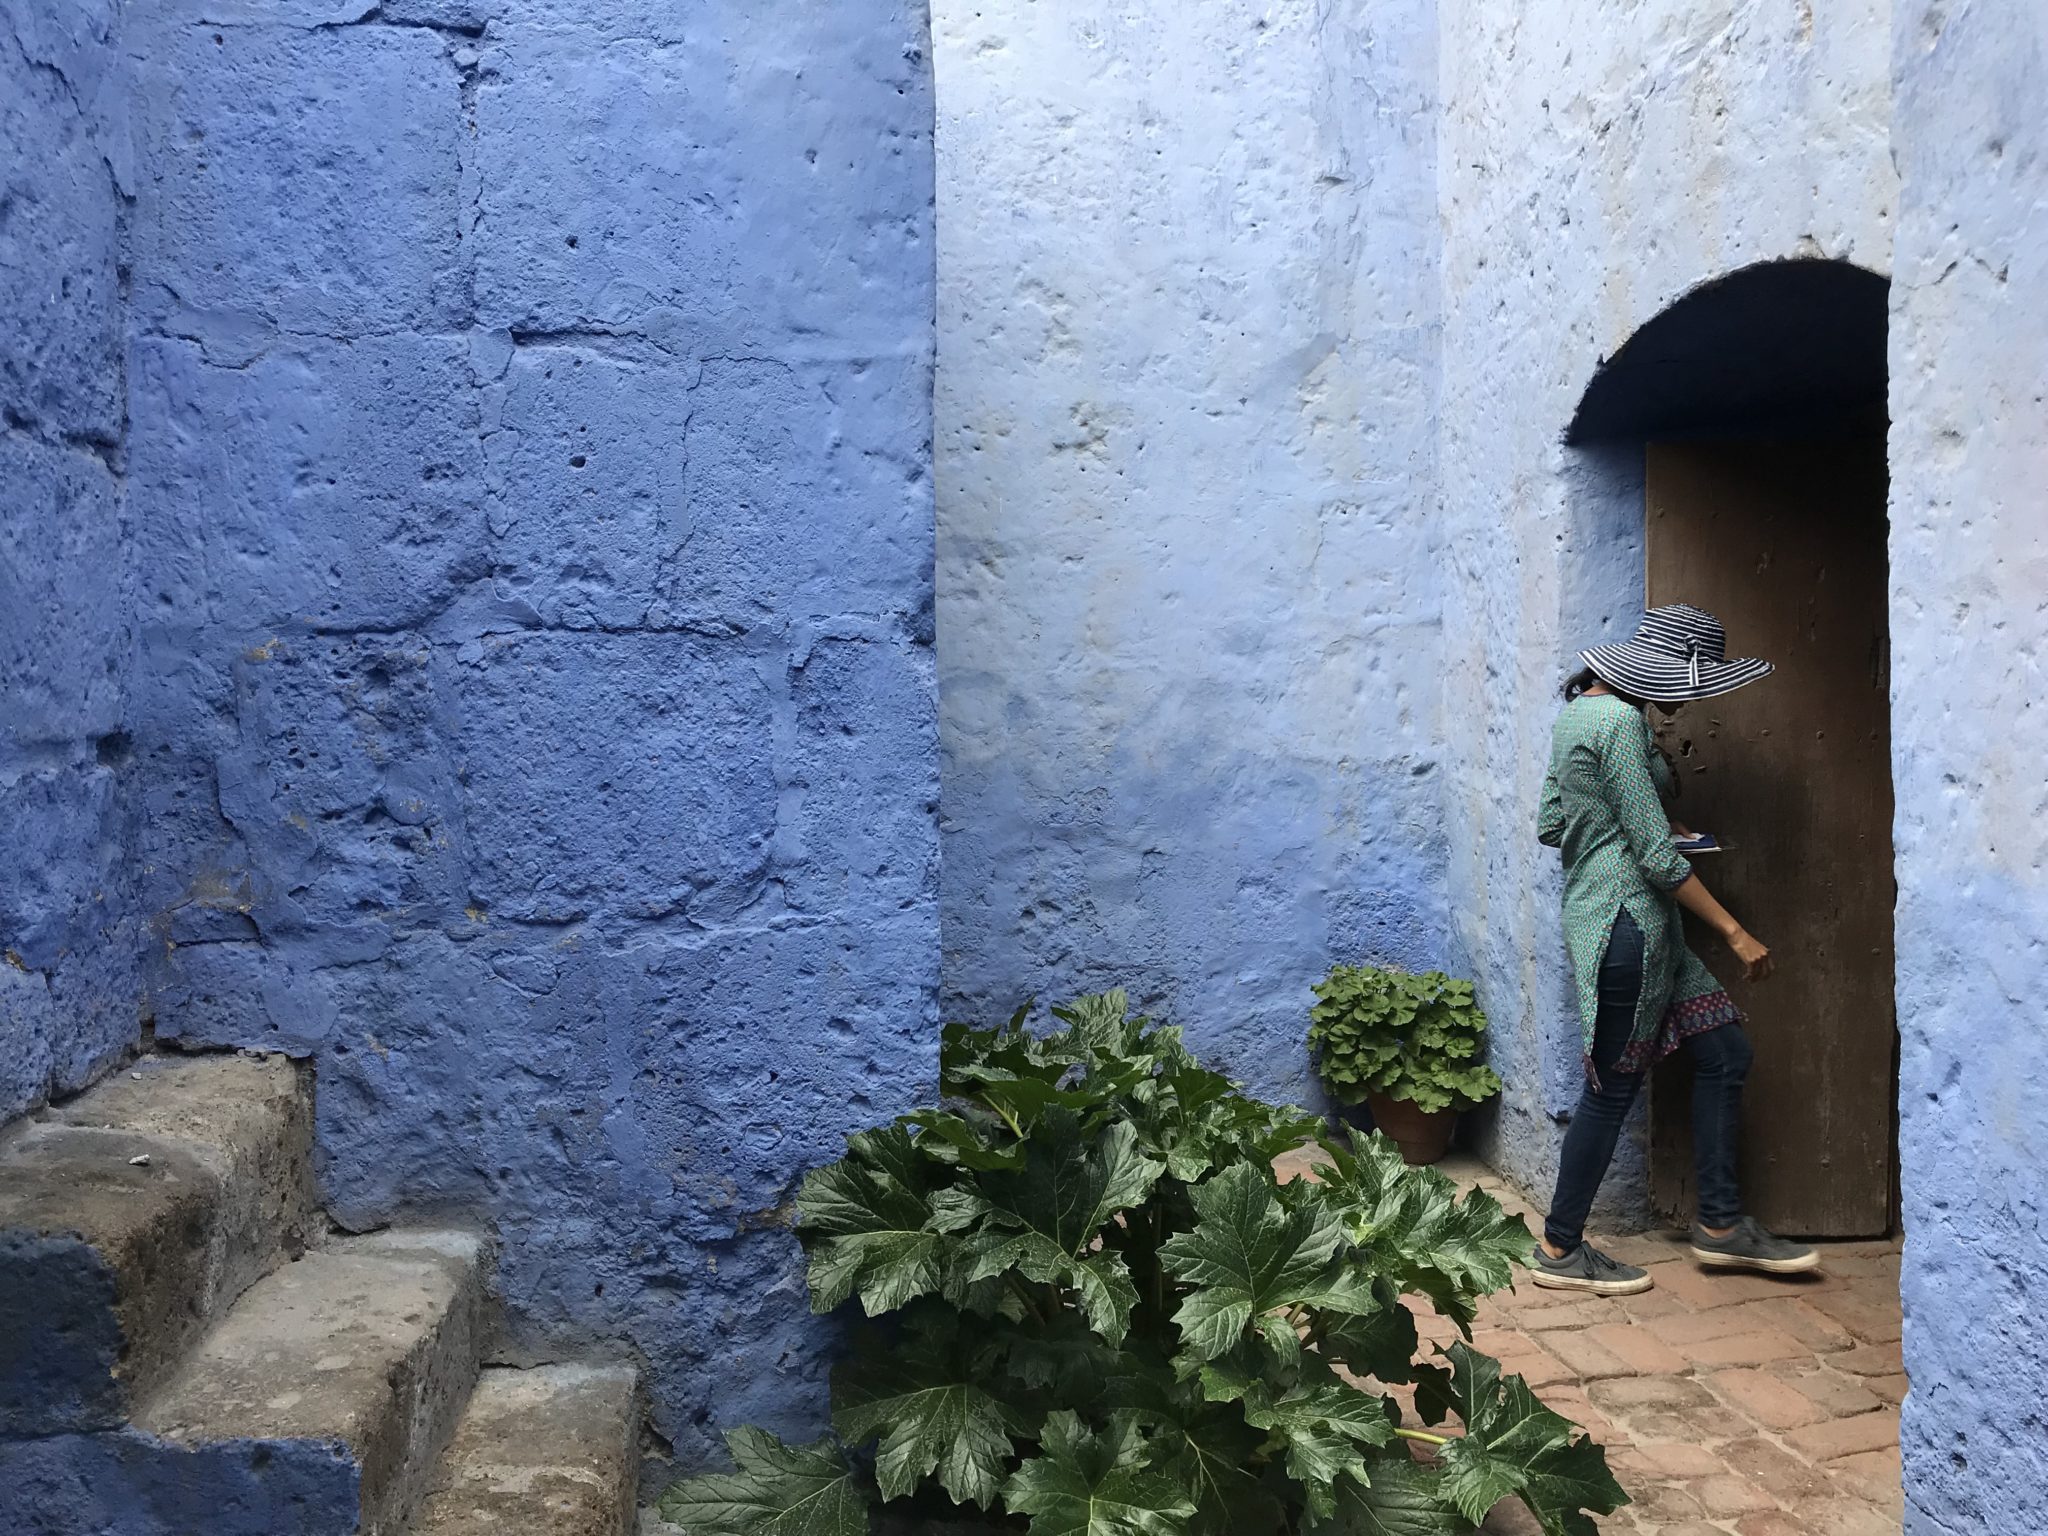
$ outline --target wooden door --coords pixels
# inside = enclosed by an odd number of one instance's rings
[[[1740,981],[1724,945],[1696,928],[1691,942],[1747,1012],[1756,1056],[1745,1094],[1742,1177],[1748,1211],[1772,1229],[1804,1236],[1872,1236],[1890,1230],[1896,1179],[1892,812],[1889,734],[1885,443],[1881,436],[1829,442],[1722,441],[1651,444],[1647,451],[1647,580],[1650,605],[1689,601],[1723,620],[1731,655],[1764,657],[1778,664],[1774,675],[1726,697],[1686,706],[1657,730],[1679,773],[1678,819],[1721,838],[1729,850],[1695,861],[1700,878],[1774,955],[1777,974],[1756,986]],[[1652,1192],[1659,1212],[1688,1222],[1693,1214],[1689,1082],[1680,1056],[1658,1073],[1652,1087]]]

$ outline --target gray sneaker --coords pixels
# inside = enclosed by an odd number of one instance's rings
[[[1538,1287],[1580,1291],[1601,1296],[1620,1296],[1640,1293],[1651,1288],[1654,1281],[1644,1269],[1617,1262],[1582,1240],[1578,1246],[1561,1258],[1552,1258],[1540,1242],[1534,1245],[1528,1265],[1532,1282]]]
[[[1819,1255],[1812,1247],[1776,1237],[1750,1217],[1743,1217],[1726,1237],[1713,1237],[1697,1222],[1691,1232],[1691,1252],[1698,1263],[1707,1266],[1781,1274],[1810,1272],[1820,1267]]]

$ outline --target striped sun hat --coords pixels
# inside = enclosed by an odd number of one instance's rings
[[[1677,604],[1646,611],[1635,637],[1625,642],[1595,647],[1579,653],[1587,666],[1607,685],[1635,698],[1664,704],[1717,697],[1771,674],[1774,664],[1757,658],[1726,659],[1724,627],[1713,615],[1691,605]]]

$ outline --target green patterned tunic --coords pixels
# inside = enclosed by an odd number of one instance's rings
[[[1670,768],[1654,744],[1643,712],[1612,695],[1584,695],[1566,705],[1556,724],[1538,827],[1539,840],[1563,851],[1565,871],[1563,926],[1578,995],[1582,1041],[1590,1075],[1599,970],[1618,911],[1627,910],[1644,937],[1644,977],[1633,1033],[1615,1070],[1640,1072],[1673,1050],[1686,1037],[1743,1017],[1720,984],[1685,944],[1680,910],[1672,894],[1692,873],[1690,864],[1673,846],[1663,799],[1672,789]]]

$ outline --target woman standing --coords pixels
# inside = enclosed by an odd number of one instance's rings
[[[1751,981],[1769,976],[1772,957],[1710,894],[1677,847],[1663,800],[1673,789],[1669,767],[1651,738],[1645,703],[1673,704],[1723,695],[1771,673],[1768,661],[1726,658],[1723,626],[1703,610],[1680,604],[1650,611],[1632,641],[1582,652],[1585,669],[1566,684],[1566,706],[1556,724],[1538,831],[1541,842],[1562,849],[1565,867],[1564,928],[1578,994],[1587,1083],[1563,1144],[1557,1188],[1530,1270],[1536,1285],[1612,1296],[1643,1291],[1653,1283],[1644,1270],[1616,1262],[1584,1241],[1583,1225],[1645,1074],[1661,1058],[1683,1048],[1692,1061],[1694,1155],[1698,1205],[1691,1250],[1702,1264],[1777,1273],[1811,1270],[1819,1264],[1813,1249],[1777,1238],[1742,1213],[1735,1172],[1741,1091],[1752,1056],[1738,1007],[1684,941],[1681,911],[1690,911],[1720,935]]]

